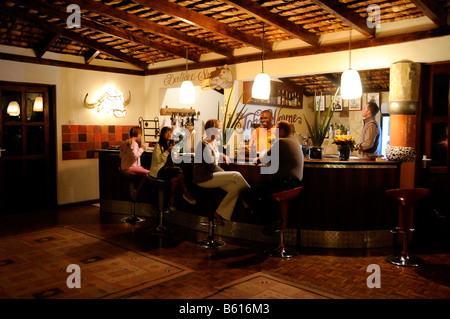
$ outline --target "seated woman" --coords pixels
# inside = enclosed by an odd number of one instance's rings
[[[129,172],[135,174],[144,176],[150,171],[142,167],[141,164],[140,158],[145,149],[145,145],[143,142],[141,145],[142,130],[140,126],[135,126],[130,129],[130,138],[124,141],[120,146],[121,169]]]
[[[171,210],[175,210],[174,204],[177,193],[180,188],[183,190],[183,197],[188,203],[193,205],[196,204],[196,200],[190,194],[186,186],[183,173],[180,167],[174,165],[171,154],[175,142],[172,139],[172,128],[168,127],[163,127],[161,131],[159,141],[155,146],[153,152],[151,166],[149,174],[152,177],[171,182],[171,196],[169,202],[169,206]]]
[[[218,164],[220,156],[228,163],[228,159],[225,154],[218,153],[216,142],[221,136],[221,122],[215,119],[210,119],[205,124],[206,138],[202,140],[198,147],[196,148],[195,153],[193,172],[193,182],[199,186],[205,188],[220,188],[227,192],[227,194],[220,203],[214,215],[219,225],[224,225],[223,219],[230,220],[237,200],[242,190],[246,189],[250,187],[246,181],[240,173],[236,171],[224,171]]]

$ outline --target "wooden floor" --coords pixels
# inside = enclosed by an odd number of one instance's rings
[[[196,241],[205,237],[205,233],[198,233],[172,225],[173,232],[165,236],[156,236],[149,232],[154,223],[150,220],[135,226],[120,222],[122,215],[104,214],[95,205],[86,205],[36,213],[0,216],[0,241],[3,236],[28,232],[64,225],[70,226],[118,242],[133,246],[135,250],[146,252],[191,268],[196,272],[184,278],[168,282],[152,289],[151,299],[198,299],[212,292],[213,288],[254,273],[263,271],[325,289],[354,299],[450,299],[450,250],[448,245],[434,245],[430,243],[423,245],[416,245],[415,255],[421,257],[427,262],[426,266],[419,268],[397,267],[386,262],[384,257],[392,252],[392,248],[340,250],[336,249],[303,249],[300,255],[290,259],[283,259],[268,257],[263,253],[264,247],[256,243],[244,242],[223,238],[228,244],[223,248],[212,250],[197,247]],[[367,278],[371,273],[367,272],[367,267],[372,264],[380,265],[381,273],[381,288],[367,288]]]

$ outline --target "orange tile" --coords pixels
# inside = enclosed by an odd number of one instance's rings
[[[67,133],[63,133],[62,136],[62,141],[63,143],[67,143],[71,141],[71,135]]]
[[[70,132],[73,133],[78,133],[78,125],[70,125]]]
[[[108,133],[102,133],[102,141],[108,141],[109,138]]]
[[[94,133],[94,126],[92,125],[87,125],[86,129],[86,133]]]
[[[97,142],[101,142],[102,140],[102,134],[100,133],[95,133],[94,136],[94,141]]]
[[[78,142],[78,134],[70,134],[70,142],[74,143]]]
[[[86,133],[87,130],[87,126],[85,125],[79,125],[78,128],[78,133]]]

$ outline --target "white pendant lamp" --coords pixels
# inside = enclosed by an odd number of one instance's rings
[[[19,116],[20,114],[20,106],[18,102],[16,101],[11,101],[8,105],[7,110],[7,114],[9,114],[11,116]]]
[[[193,104],[195,101],[195,90],[194,86],[192,82],[185,80],[187,81],[183,81],[180,89],[179,98],[179,102],[183,104]],[[186,47],[186,76],[188,79],[188,47]]]
[[[264,21],[263,23],[263,35],[262,40],[263,38],[262,51],[262,72],[258,74],[255,78],[252,88],[252,98],[264,100],[268,99],[270,95],[270,78],[268,74],[264,73],[264,64],[263,66],[264,58]]]
[[[362,86],[360,77],[358,71],[351,69],[351,33],[352,29],[350,29],[349,52],[349,69],[343,72],[341,79],[341,97],[344,99],[351,99],[360,98],[362,95]]]
[[[43,110],[43,98],[42,96],[38,96],[37,98],[36,96],[33,106],[33,111],[36,112],[42,112]]]

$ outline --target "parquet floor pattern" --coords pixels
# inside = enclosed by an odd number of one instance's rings
[[[145,298],[164,299],[202,299],[215,292],[220,287],[240,278],[258,272],[264,272],[294,281],[321,288],[345,297],[357,299],[450,299],[450,249],[422,249],[414,254],[427,262],[426,267],[418,268],[397,267],[386,262],[384,257],[392,252],[392,248],[372,249],[303,249],[300,255],[290,259],[283,259],[268,257],[263,253],[265,247],[260,244],[223,238],[228,243],[225,247],[214,250],[205,249],[197,246],[196,241],[204,238],[207,233],[198,233],[171,225],[172,231],[169,235],[160,236],[150,233],[153,223],[150,219],[134,227],[120,222],[122,215],[102,214],[97,206],[86,205],[36,213],[0,216],[0,241],[2,236],[38,230],[58,226],[70,226],[128,246],[137,251],[143,251],[190,268],[195,271],[191,274],[156,286],[145,294]],[[367,288],[367,278],[373,273],[367,271],[367,267],[372,264],[380,265],[381,273],[381,288]]]

